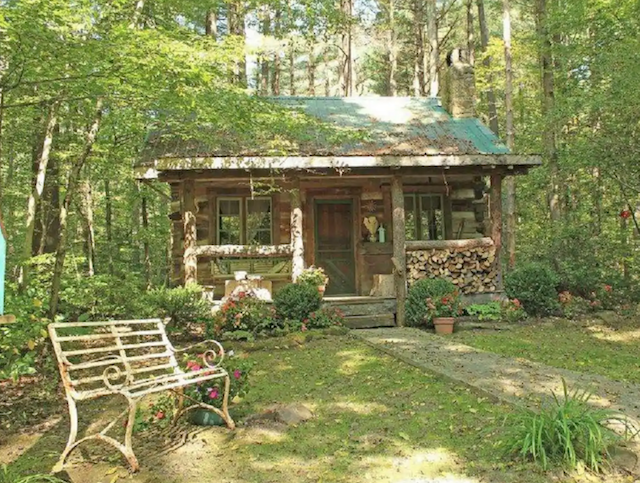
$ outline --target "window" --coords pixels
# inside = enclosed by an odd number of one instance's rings
[[[233,198],[218,198],[218,244],[251,245],[272,245],[272,207],[270,198],[247,198],[235,197]]]
[[[443,204],[443,197],[440,195],[412,193],[405,195],[404,199],[405,205],[405,222],[406,240],[443,240],[445,237]]]

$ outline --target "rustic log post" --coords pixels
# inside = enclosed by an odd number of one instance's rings
[[[194,180],[185,180],[182,185],[183,207],[184,239],[184,253],[183,257],[185,286],[197,282],[197,255],[196,251],[197,247],[196,215],[195,194],[195,184]]]
[[[498,288],[502,290],[501,259],[502,237],[502,174],[493,174],[490,179],[491,183],[490,200],[491,236],[495,246],[495,264],[498,275]]]
[[[406,278],[405,228],[405,220],[404,199],[402,179],[399,175],[395,175],[392,179],[391,186],[393,245],[393,254],[394,274],[397,304],[396,320],[397,326],[404,326],[405,320],[405,302],[407,293]]]
[[[295,282],[297,278],[302,272],[304,268],[304,254],[303,231],[303,215],[301,198],[300,185],[297,180],[290,192],[291,213],[290,217],[291,229],[292,266],[292,280]]]

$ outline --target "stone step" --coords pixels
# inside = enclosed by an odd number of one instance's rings
[[[355,297],[353,298],[330,298],[323,301],[324,305],[338,308],[344,313],[345,317],[358,316],[373,316],[383,314],[390,314],[392,315],[396,313],[396,299],[389,299],[369,297]]]
[[[382,327],[396,327],[394,314],[386,313],[388,314],[370,315],[350,316],[345,318],[345,325],[350,328],[355,329],[373,328]]]

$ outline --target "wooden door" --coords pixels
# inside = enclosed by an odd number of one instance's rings
[[[345,200],[315,200],[315,255],[316,265],[324,269],[329,278],[329,283],[326,290],[326,295],[356,295],[353,218],[353,204],[351,199]]]

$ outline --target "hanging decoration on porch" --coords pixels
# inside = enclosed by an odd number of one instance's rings
[[[364,224],[369,232],[369,238],[368,236],[370,242],[375,242],[378,228],[379,227],[379,223],[376,216],[369,216],[364,218]]]

